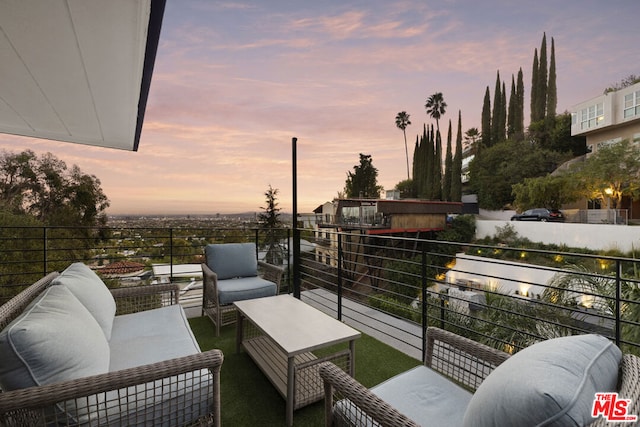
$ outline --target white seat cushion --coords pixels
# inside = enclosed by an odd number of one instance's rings
[[[111,354],[109,371],[114,371],[132,367],[144,365],[183,356],[199,353],[200,349],[189,325],[183,309],[179,304],[115,317],[110,347]]]

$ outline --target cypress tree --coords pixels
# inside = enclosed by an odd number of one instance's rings
[[[515,84],[514,76],[512,74],[512,80],[511,89],[508,106],[507,134],[507,138],[510,139],[514,136],[516,128],[517,114],[518,100]]]
[[[435,158],[435,134],[433,124],[428,131],[427,136],[427,142],[426,146],[427,150],[427,168],[425,180],[426,197],[431,200],[434,196],[434,171],[436,159]]]
[[[546,33],[544,33],[541,45],[539,58],[538,81],[537,108],[537,120],[543,120],[546,115],[547,91],[547,66],[546,43]]]
[[[534,49],[534,56],[532,70],[531,92],[530,107],[530,122],[533,123],[539,120],[537,116],[537,99],[539,91],[538,85],[538,81],[539,67],[537,49]]]
[[[499,130],[501,121],[501,102],[502,98],[501,93],[501,88],[499,71],[498,70],[494,92],[493,105],[491,120],[491,139],[492,145],[494,145],[501,141],[500,132]]]
[[[547,131],[551,131],[555,123],[556,110],[557,106],[557,96],[556,75],[555,52],[554,40],[552,37],[548,81],[547,90],[546,109]]]
[[[455,153],[452,164],[451,183],[450,200],[456,202],[461,201],[462,183],[462,134],[461,115],[461,111],[459,110]]]
[[[413,197],[417,197],[420,193],[419,189],[420,175],[419,177],[420,171],[420,156],[419,135],[416,135],[416,140],[413,153],[412,168],[412,174],[413,178],[412,183]]]
[[[516,120],[514,121],[515,131],[514,136],[517,141],[520,141],[524,139],[524,90],[523,75],[522,68],[520,68],[518,74],[516,91],[517,95],[518,104],[516,110]]]
[[[499,115],[500,121],[498,127],[498,141],[504,141],[505,139],[506,124],[507,118],[507,109],[506,90],[504,82],[502,82],[501,96],[500,101],[500,117]]]
[[[435,142],[434,159],[433,166],[434,164],[433,173],[433,200],[442,200],[442,144],[440,131],[436,130]]]
[[[487,85],[484,98],[481,119],[481,146],[478,152],[481,151],[481,147],[487,148],[492,145],[491,136],[491,116],[490,93],[489,88]]]
[[[453,161],[452,150],[452,124],[450,119],[449,124],[448,130],[446,151],[445,158],[445,167],[443,179],[442,190],[442,200],[451,201],[452,175],[452,166]]]

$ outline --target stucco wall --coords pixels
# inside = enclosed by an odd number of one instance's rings
[[[481,238],[495,235],[497,227],[502,228],[507,224],[511,225],[518,235],[534,242],[539,242],[551,244],[565,245],[578,248],[586,248],[594,250],[604,250],[617,249],[623,252],[630,252],[635,249],[640,255],[640,226],[634,226],[603,224],[586,224],[574,223],[526,222],[502,220],[487,220],[477,219],[476,224],[476,237]]]

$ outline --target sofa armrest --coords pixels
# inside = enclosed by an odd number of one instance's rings
[[[262,261],[258,261],[258,266],[262,273],[262,277],[266,280],[270,281],[276,284],[277,289],[276,292],[277,296],[280,292],[280,287],[281,283],[284,273],[284,268],[267,263]]]
[[[425,365],[451,379],[471,391],[475,391],[486,377],[499,365],[511,356],[507,353],[448,331],[430,326],[427,330],[427,336]]]
[[[418,424],[398,411],[392,406],[380,398],[331,362],[324,362],[319,369],[319,373],[324,382],[325,398],[325,427],[336,425],[348,425],[358,421],[365,425],[369,425],[372,420],[383,426],[397,426],[418,427]],[[340,416],[334,409],[334,403],[338,399],[343,406],[339,412],[354,418],[347,420],[333,418]]]
[[[151,364],[63,382],[0,393],[0,425],[64,425],[73,421],[61,409],[80,408],[91,417],[91,425],[126,425],[132,411],[142,411],[153,402],[157,403],[171,395],[175,401],[160,410],[145,410],[145,421],[151,425],[175,425],[185,415],[181,413],[185,408],[192,406],[195,399],[205,401],[208,408],[207,413],[198,418],[211,422],[215,425],[220,425],[220,370],[223,360],[223,353],[218,349]],[[177,383],[177,387],[190,388],[183,396],[176,398],[175,389],[171,390]],[[210,373],[212,380],[207,382],[201,375]],[[194,385],[199,382],[203,387],[196,389]]]
[[[129,287],[110,289],[111,293],[115,300],[117,309],[116,315],[126,314],[148,310],[179,303],[179,293],[180,289],[177,284],[161,284],[155,285]]]

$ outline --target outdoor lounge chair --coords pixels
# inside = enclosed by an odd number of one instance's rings
[[[593,334],[569,336],[539,342],[518,352],[513,356],[445,330],[429,327],[427,333],[427,348],[425,364],[402,373],[372,388],[368,389],[328,361],[319,368],[325,385],[325,417],[327,426],[369,426],[373,425],[413,427],[422,425],[467,427],[548,425],[561,426],[607,426],[607,415],[615,416],[613,394],[626,411],[625,416],[640,417],[640,358],[624,353],[607,338]],[[603,393],[600,404],[594,405],[597,393]],[[597,418],[591,416],[597,408]]]
[[[257,260],[256,244],[252,243],[229,243],[227,244],[210,244],[206,246],[205,251],[206,262],[202,263],[203,279],[203,292],[202,315],[207,315],[216,326],[216,336],[219,336],[221,326],[234,323],[236,319],[236,311],[233,303],[237,301],[278,295],[284,271],[285,269]],[[259,277],[259,269],[262,275]]]

